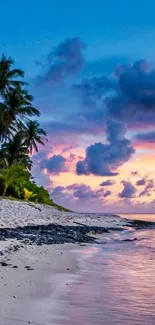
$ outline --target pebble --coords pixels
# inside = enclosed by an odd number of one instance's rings
[[[2,266],[8,266],[8,263],[7,263],[3,261],[1,262],[0,263]]]
[[[35,270],[29,266],[25,266],[26,269],[30,271],[31,270]]]

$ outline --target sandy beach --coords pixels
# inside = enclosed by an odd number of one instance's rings
[[[88,213],[81,214],[83,213],[60,211],[52,206],[47,205],[43,204],[35,204],[31,202],[11,200],[7,199],[0,199],[0,228],[11,227],[15,228],[19,226],[22,227],[29,225],[46,225],[52,223],[62,225],[66,225],[73,226],[76,222],[84,224],[88,226],[97,226],[109,228],[113,227],[114,228],[120,227],[126,225],[126,220],[119,217],[120,216],[107,214],[100,215]]]
[[[73,212],[63,212],[48,206],[19,201],[1,200],[0,203],[0,303],[0,325],[34,324],[39,325],[63,325],[68,324],[67,306],[68,302],[67,296],[72,282],[77,282],[80,275],[80,264],[86,259],[93,254],[93,248],[94,236],[99,233],[107,235],[112,230],[123,230],[128,224],[127,220],[122,219],[118,216],[106,215],[80,214]],[[60,242],[64,244],[54,244]]]
[[[26,244],[22,241],[15,238],[8,238],[1,236],[0,245],[0,307],[0,325],[35,324],[39,325],[58,324],[65,324],[65,316],[67,300],[66,298],[69,287],[72,282],[77,280],[79,268],[78,263],[79,252],[86,249],[87,245],[74,244],[70,243],[49,245],[38,245],[30,243]],[[25,202],[6,200],[0,200],[0,230],[10,229],[15,230],[19,227],[23,229],[28,226],[55,224],[64,225],[74,225],[74,219],[78,222],[88,223],[96,225],[96,219],[93,223],[93,218],[75,213],[62,212],[52,207]],[[100,224],[99,219],[97,224]],[[47,233],[44,236],[46,237]]]
[[[6,254],[0,258],[0,286],[1,290],[0,297],[0,324],[7,325],[27,324],[29,323],[41,325],[56,324],[61,324],[61,314],[65,314],[65,299],[70,283],[76,280],[76,272],[78,271],[78,267],[76,259],[78,255],[76,252],[80,249],[84,249],[84,247],[79,247],[78,245],[68,244],[63,245],[43,246],[39,247],[35,245],[21,247],[18,251]]]

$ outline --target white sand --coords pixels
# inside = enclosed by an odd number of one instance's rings
[[[28,322],[39,325],[48,325],[63,324],[62,319],[64,319],[65,312],[67,301],[65,298],[71,282],[76,280],[77,276],[75,272],[77,271],[76,255],[70,249],[80,249],[77,245],[69,244],[64,244],[66,245],[39,246],[25,246],[17,251],[0,258],[0,260],[12,264],[5,267],[0,265],[0,325],[7,325],[28,324]],[[27,270],[24,266],[30,266],[33,270]],[[18,266],[18,268],[13,268],[13,266]],[[83,246],[81,249],[85,249]]]
[[[82,214],[74,212],[66,212],[60,211],[53,207],[46,205],[39,204],[35,204],[30,202],[16,201],[2,199],[0,202],[0,227],[13,227],[31,225],[55,223],[65,225],[75,225],[74,221],[88,225],[101,226],[109,228],[112,227],[123,227],[126,223],[126,221],[118,217],[108,216],[103,214],[103,216],[99,216],[92,214]]]
[[[4,252],[4,256],[0,256],[0,262],[5,261],[11,265],[5,266],[0,265],[0,325],[11,325],[26,324],[30,323],[40,325],[63,325],[68,323],[64,316],[67,309],[67,302],[66,295],[71,282],[77,280],[77,254],[70,249],[83,250],[87,250],[88,255],[88,247],[82,247],[72,244],[45,246],[27,246],[23,245],[18,251],[10,253],[9,248],[20,244],[15,240],[7,240],[5,241],[0,241],[0,252]],[[77,225],[73,222],[77,222],[88,225],[100,226],[108,228],[124,227],[126,221],[116,216],[81,214],[74,212],[62,212],[53,207],[39,204],[34,204],[29,202],[15,201],[4,199],[0,201],[0,228],[9,227],[13,227],[31,225],[55,223],[62,225]],[[24,267],[29,266],[33,270],[28,270]],[[18,268],[13,268],[13,266],[18,266]]]

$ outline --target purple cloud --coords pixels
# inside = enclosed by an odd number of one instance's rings
[[[145,188],[141,193],[140,191],[139,197],[146,196],[150,196],[151,195],[147,188]]]
[[[150,112],[155,111],[155,70],[150,70],[147,62],[143,60],[137,61],[132,65],[120,66],[116,74],[118,85],[115,96],[108,97],[106,102],[108,107],[111,114],[117,118],[126,119],[135,116],[139,113],[146,113]]]
[[[47,61],[47,69],[42,75],[38,76],[38,81],[41,83],[47,82],[49,83],[55,81],[59,81],[63,80],[67,77],[76,75],[83,67],[85,62],[83,55],[83,51],[87,48],[86,47],[84,43],[80,38],[76,37],[74,38],[66,39],[66,40],[62,42],[48,54]]]
[[[124,188],[121,193],[120,193],[117,195],[121,198],[133,198],[135,197],[136,189],[132,184],[131,182],[127,181],[122,181],[122,183],[124,187]]]
[[[146,196],[150,196],[153,189],[154,189],[155,185],[155,184],[153,180],[147,180],[147,184],[144,189],[139,195],[139,197]]]
[[[105,197],[107,197],[111,195],[112,193],[112,192],[108,190],[102,195]]]
[[[75,200],[85,200],[87,199],[91,201],[99,201],[101,202],[105,200],[103,199],[111,195],[111,192],[109,191],[104,191],[104,189],[100,189],[94,190],[89,186],[84,184],[79,184],[75,183],[68,186],[67,187],[59,186],[53,189],[53,190],[51,194],[53,198],[56,197],[62,196],[63,194],[63,197],[72,195],[72,198]]]
[[[132,171],[131,174],[133,176],[137,176],[138,175],[138,171]]]
[[[143,133],[139,133],[133,138],[136,140],[138,140],[138,142],[144,142],[151,143],[155,143],[155,132],[147,132]]]
[[[75,87],[82,100],[82,103],[90,108],[94,107],[96,108],[101,107],[105,111],[107,115],[115,118],[121,120],[127,121],[128,125],[131,127],[139,125],[146,125],[146,118],[151,124],[155,124],[155,118],[154,114],[155,110],[155,70],[150,68],[148,64],[145,60],[138,60],[133,65],[129,64],[117,67],[114,73],[115,78],[111,79],[103,77],[98,77],[85,80],[81,82],[81,84]],[[99,109],[97,114],[100,114]]]
[[[84,160],[77,162],[76,169],[77,174],[80,175],[84,174],[87,175],[91,174],[103,176],[114,176],[118,174],[117,169],[122,165],[129,160],[135,151],[131,144],[129,140],[125,138],[125,129],[124,125],[120,122],[116,121],[107,121],[107,139],[109,142],[109,144],[100,143],[96,143],[87,147],[86,152],[86,156]]]
[[[87,106],[94,108],[95,107],[96,108],[98,102],[102,99],[104,95],[108,90],[115,89],[115,87],[116,83],[112,80],[109,79],[105,77],[93,77],[95,78],[83,80],[81,84],[76,85],[73,87],[77,94],[79,94],[82,99],[82,103]]]
[[[137,187],[138,186],[142,186],[146,184],[146,180],[144,178],[139,180],[136,182]]]
[[[108,180],[103,182],[99,185],[102,186],[110,186],[115,184],[115,181],[113,180]]]
[[[154,180],[148,180],[147,187],[149,189],[151,189],[155,187]]]
[[[59,155],[53,155],[52,157],[48,159],[43,161],[42,163],[42,167],[45,168],[51,173],[55,174],[59,174],[59,173],[64,171],[65,169],[65,164],[66,160],[63,156]]]

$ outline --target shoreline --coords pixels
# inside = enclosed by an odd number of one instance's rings
[[[147,222],[143,221],[123,219],[115,215],[106,215],[82,214],[71,212],[62,212],[48,206],[42,205],[33,205],[27,202],[23,202],[7,200],[0,200],[0,285],[1,289],[0,300],[0,324],[7,325],[27,324],[44,325],[68,324],[66,311],[68,302],[67,297],[71,283],[77,282],[82,274],[86,261],[101,248],[95,244],[100,244],[100,239],[96,236],[99,234],[102,238],[104,243],[104,234],[107,235],[114,231],[120,231],[133,228],[138,229],[154,226],[154,223]]]
[[[0,259],[1,261],[5,261],[6,265],[0,265],[0,285],[1,289],[0,300],[1,307],[0,314],[0,324],[13,325],[29,323],[42,325],[55,324],[59,324],[60,316],[65,317],[65,306],[67,303],[66,297],[70,284],[78,279],[80,267],[78,260],[82,251],[86,248],[78,245],[68,244],[58,245],[46,246],[48,245],[36,246],[36,245],[20,247],[18,251],[7,254]]]

